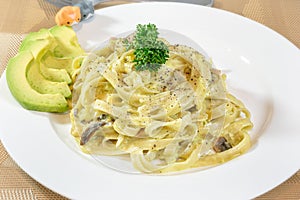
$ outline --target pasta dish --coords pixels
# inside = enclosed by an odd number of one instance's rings
[[[128,155],[136,169],[145,173],[162,173],[178,171],[187,169],[217,165],[230,160],[246,152],[251,147],[251,141],[248,132],[253,126],[250,120],[250,114],[241,101],[228,92],[225,82],[226,76],[219,70],[214,68],[211,62],[193,48],[187,46],[169,44],[165,39],[159,38],[169,47],[169,59],[156,71],[145,70],[141,71],[135,70],[133,62],[135,58],[134,50],[124,48],[124,38],[112,38],[106,46],[89,54],[84,59],[73,86],[72,109],[70,114],[72,123],[72,134],[76,139],[84,152],[90,154],[114,156],[121,155]],[[128,35],[129,40],[133,37]]]

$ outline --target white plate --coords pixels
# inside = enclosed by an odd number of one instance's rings
[[[191,198],[214,199],[250,199],[262,194],[277,186],[299,170],[300,162],[300,114],[299,91],[300,79],[298,78],[300,62],[300,50],[279,34],[261,25],[243,17],[224,11],[201,6],[177,3],[139,3],[116,6],[102,9],[96,12],[96,17],[76,28],[80,43],[87,49],[98,43],[106,40],[110,37],[134,29],[137,24],[154,23],[160,28],[174,31],[190,38],[202,47],[213,60],[216,66],[228,73],[228,84],[231,91],[238,97],[243,100],[252,113],[255,127],[251,134],[255,141],[253,146],[249,152],[231,161],[216,167],[200,171],[171,176],[160,176],[136,175],[119,172],[103,166],[94,160],[78,152],[69,133],[70,125],[67,116],[33,112],[25,110],[14,100],[7,87],[5,73],[1,76],[0,89],[0,132],[1,140],[8,152],[21,168],[37,181],[49,188],[67,197],[74,199],[164,199],[187,199]]]

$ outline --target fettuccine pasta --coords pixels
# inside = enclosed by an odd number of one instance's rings
[[[129,155],[134,166],[137,170],[147,173],[160,173],[171,172],[193,168],[217,165],[232,159],[246,152],[251,147],[251,141],[248,132],[253,126],[250,120],[250,114],[242,102],[228,92],[225,82],[226,76],[216,69],[212,67],[212,63],[194,49],[183,45],[174,45],[168,44],[170,57],[166,63],[161,66],[157,72],[135,70],[133,61],[134,57],[133,50],[126,50],[123,44],[124,38],[114,38],[103,48],[92,53],[84,59],[73,88],[73,108],[70,115],[72,123],[72,133],[80,145],[83,151],[90,154],[105,155]]]

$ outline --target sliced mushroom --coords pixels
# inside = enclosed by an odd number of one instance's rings
[[[216,142],[214,146],[213,147],[214,150],[218,153],[225,151],[233,147],[232,146],[228,141],[227,141],[225,137],[219,137]]]
[[[103,121],[98,122],[94,123],[84,130],[81,136],[80,145],[85,145],[95,133],[99,128],[104,126],[109,123]]]

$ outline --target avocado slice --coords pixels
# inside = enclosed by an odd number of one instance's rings
[[[76,34],[72,28],[73,27],[61,26],[55,26],[50,29],[49,30],[50,34],[54,37],[58,45],[53,50],[55,57],[63,57],[67,55],[71,57],[75,57],[79,55],[82,55],[84,52],[80,46],[78,42]]]
[[[56,82],[67,82],[65,83],[70,84],[72,83],[72,78],[71,80],[70,76],[66,70],[67,69],[59,69],[51,68],[47,66],[42,62],[39,63],[40,68],[40,72],[45,79]]]
[[[41,29],[37,32],[32,32],[27,35],[22,42],[19,48],[19,52],[20,51],[24,50],[24,48],[28,48],[27,45],[28,45],[27,43],[31,41],[44,40],[49,40],[51,36],[48,29]]]
[[[26,45],[20,48],[19,51],[19,52],[26,51],[31,51],[31,52],[35,59],[36,59],[40,60],[41,58],[49,48],[50,44],[50,40],[41,39],[39,40],[28,40],[26,41]]]
[[[41,63],[40,61],[43,54],[48,51],[50,45],[49,40],[41,39],[42,40],[38,40],[34,41],[34,40],[27,41],[27,45],[20,49],[21,51],[19,52],[27,51],[31,51],[32,54],[35,59],[28,65],[27,70],[27,79],[32,88],[36,90],[38,92],[44,94],[51,94],[60,93],[66,97],[70,97],[71,95],[71,91],[68,85],[68,83],[64,82],[56,82],[49,80],[48,80],[43,76],[41,71],[40,68]],[[66,77],[70,78],[68,75]]]
[[[27,75],[26,73],[27,80],[33,89],[40,93],[45,94],[54,94],[59,93],[63,95],[63,96],[67,98],[71,96],[71,91],[68,85],[68,83],[64,82],[56,82],[50,81],[44,78],[40,72],[39,67],[40,69],[39,63],[35,60],[31,62],[30,62],[27,67]]]
[[[49,40],[42,39],[40,40],[34,41],[32,40],[27,42],[27,45],[22,48],[20,52],[27,51],[31,51],[32,54],[35,59],[28,65],[27,70],[26,77],[27,75],[27,80],[33,89],[34,89],[38,92],[44,94],[51,94],[60,93],[66,97],[68,97],[67,98],[71,96],[71,91],[69,87],[67,82],[56,82],[47,79],[42,75],[41,68],[42,63],[40,62],[42,55],[46,53],[48,50],[50,45]],[[70,79],[69,75],[67,73],[67,77]],[[46,73],[46,70],[42,71]],[[45,74],[48,75],[50,74]]]
[[[49,51],[42,57],[41,62],[43,62],[47,67],[57,69],[65,69],[70,75],[73,71],[72,64],[72,58],[70,57],[65,57],[61,58],[55,57],[55,55],[51,52]]]
[[[29,67],[33,61],[34,63],[34,57],[31,52],[27,51],[23,51],[18,53],[15,57],[11,58],[8,63],[6,72],[7,82],[10,90],[12,94],[21,105],[25,108],[31,110],[41,111],[48,112],[64,112],[68,110],[68,103],[63,94],[58,93],[52,94],[43,94],[39,93],[31,87],[27,80],[26,76],[28,65]]]

